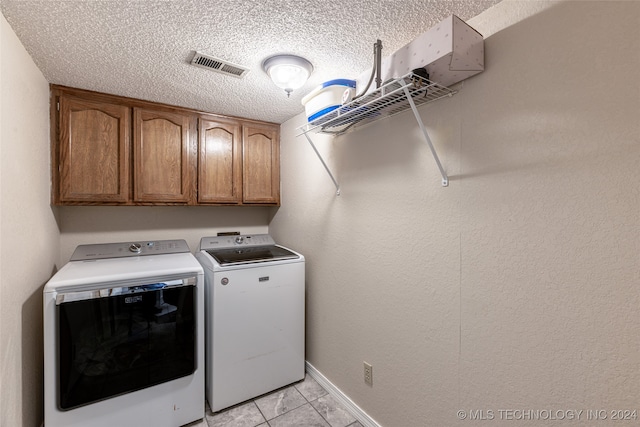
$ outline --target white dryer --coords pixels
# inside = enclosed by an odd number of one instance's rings
[[[200,248],[196,255],[205,272],[206,397],[211,409],[215,412],[303,379],[305,374],[305,259],[301,254],[276,244],[269,235],[248,235],[207,237],[201,239]]]
[[[86,245],[78,246],[70,261],[57,272],[44,287],[43,296],[44,324],[44,385],[45,427],[178,427],[204,417],[204,271],[183,240],[158,241]]]

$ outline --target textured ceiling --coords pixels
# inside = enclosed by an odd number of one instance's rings
[[[303,111],[300,99],[321,82],[336,78],[354,78],[373,64],[373,43],[380,38],[383,43],[383,56],[387,56],[449,15],[454,14],[467,21],[501,0],[467,0],[459,1],[437,0],[352,0],[348,1],[304,0],[178,0],[168,1],[146,0],[25,1],[1,0],[2,12],[48,81],[52,83],[187,107],[210,112],[281,123]],[[287,98],[285,92],[274,86],[261,68],[262,61],[270,55],[288,53],[304,56],[313,63],[314,71],[306,85]],[[242,80],[189,65],[195,50],[249,68],[250,72]]]

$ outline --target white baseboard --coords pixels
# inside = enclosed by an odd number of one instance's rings
[[[306,360],[306,372],[332,396],[341,404],[365,427],[381,427],[378,423],[359,407],[345,394],[337,387],[332,383],[319,371]]]

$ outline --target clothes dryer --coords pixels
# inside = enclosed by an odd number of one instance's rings
[[[204,417],[204,284],[203,269],[192,254],[184,240],[84,245],[78,247],[69,262],[50,279],[43,290],[44,341],[45,427],[178,427]]]

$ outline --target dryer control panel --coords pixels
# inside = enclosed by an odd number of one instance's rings
[[[166,254],[191,252],[185,240],[161,240],[157,241],[127,242],[101,244],[83,245],[78,246],[71,257],[70,261],[92,260],[112,258],[132,257],[150,255],[159,255]]]

